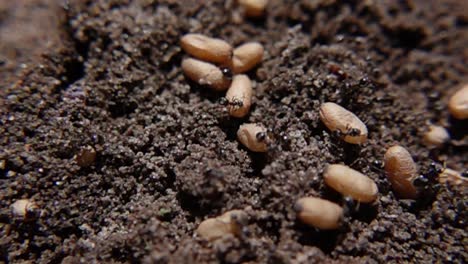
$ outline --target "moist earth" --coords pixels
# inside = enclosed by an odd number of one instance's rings
[[[467,121],[454,120],[447,111],[448,98],[468,79],[468,21],[466,1],[337,1],[333,0],[269,1],[265,17],[256,19],[246,18],[236,1],[158,1],[146,0],[46,1],[14,1],[0,0],[0,123],[0,209],[0,262],[13,263],[351,263],[409,262],[420,263],[467,263],[467,189],[463,186],[443,185],[432,179],[422,187],[420,199],[413,201],[396,198],[382,168],[383,155],[388,147],[399,143],[410,151],[423,175],[433,175],[432,163],[465,172],[468,164]],[[220,100],[223,95],[189,81],[182,74],[180,64],[185,55],[179,45],[179,38],[190,31],[224,39],[235,46],[250,41],[262,42],[266,51],[262,64],[248,73],[255,83],[253,104],[250,114],[242,119],[231,118]],[[323,184],[322,173],[328,163],[343,163],[369,176],[377,183],[381,195],[373,205],[351,203]],[[294,202],[302,196],[319,196],[348,208],[342,229],[322,232],[297,221]],[[329,101],[335,102],[356,114],[370,130],[368,142],[361,145],[346,144],[319,121],[319,104]],[[244,209],[250,218],[239,237],[229,236],[208,243],[193,232],[205,218],[215,217],[231,209]],[[272,141],[269,153],[251,153],[236,140],[236,130],[243,122],[260,123],[268,128]],[[422,139],[430,124],[442,125],[448,129],[452,140],[439,149],[426,148]],[[10,206],[20,198],[29,198],[39,206],[40,213],[28,219],[18,218],[11,213]],[[83,158],[89,149],[96,151],[96,160]]]

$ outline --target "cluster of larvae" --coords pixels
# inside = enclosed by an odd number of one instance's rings
[[[378,198],[378,188],[376,183],[369,177],[347,166],[339,164],[333,164],[326,167],[323,177],[326,185],[330,187],[344,196],[349,197],[361,203],[372,203]],[[321,198],[313,197],[303,197],[298,200],[294,207],[298,214],[298,218],[304,223],[320,229],[328,230],[329,229],[336,229],[340,227],[344,211],[342,207],[334,203]]]
[[[187,34],[181,38],[181,46],[187,53],[196,58],[185,58],[182,62],[182,68],[186,76],[190,79],[201,85],[207,86],[217,91],[223,91],[227,90],[225,98],[227,103],[228,111],[231,116],[237,118],[243,118],[249,113],[252,102],[253,92],[253,87],[250,78],[244,73],[252,69],[262,61],[264,50],[263,46],[257,42],[250,42],[233,49],[229,43],[217,38],[213,38],[199,34]],[[266,131],[263,126],[256,124],[245,124],[240,126],[237,134],[240,142],[250,150],[256,152],[267,152],[267,143]],[[235,75],[231,77],[230,73]]]
[[[188,34],[182,38],[181,45],[186,52],[199,59],[184,59],[182,67],[186,76],[199,84],[208,86],[219,91],[229,88],[225,96],[229,105],[228,109],[231,116],[241,118],[248,114],[252,99],[252,85],[250,79],[243,73],[251,69],[261,62],[263,54],[263,47],[257,43],[247,43],[233,50],[229,44],[219,39],[210,38],[199,34]],[[323,176],[325,184],[339,193],[361,203],[372,203],[378,199],[378,186],[371,178],[347,166],[339,164],[331,164],[326,167]],[[418,175],[418,169],[411,155],[404,147],[397,145],[389,148],[384,155],[385,172],[394,192],[401,198],[410,199],[417,199],[420,194],[415,186],[414,181]],[[355,114],[335,103],[327,102],[320,106],[319,115],[321,120],[329,130],[339,135],[343,141],[352,144],[362,144],[367,141],[368,133],[367,127]],[[339,205],[327,200],[316,197],[304,197],[297,200],[294,207],[297,212],[298,219],[307,224],[320,229],[336,229],[340,227],[344,214],[343,208]],[[242,210],[229,211],[218,217],[207,219],[200,224],[197,230],[198,234],[206,239],[211,241],[221,237],[226,234],[241,235],[241,228],[245,223],[247,216]],[[262,125],[249,123],[241,125],[237,133],[238,139],[245,147],[254,152],[267,152],[269,140],[266,129]],[[451,99],[449,105],[449,110],[454,117],[460,119],[468,119],[468,84],[455,94]],[[450,139],[446,130],[439,126],[431,126],[429,130],[424,137],[423,141],[428,147],[441,146]],[[439,182],[449,182],[453,184],[467,184],[467,180],[454,170],[444,169],[439,176]],[[224,69],[228,69],[235,74],[232,79],[226,75]]]
[[[378,197],[378,188],[375,182],[367,176],[344,165],[334,164],[328,166],[324,173],[324,180],[327,185],[336,191],[361,203],[373,203]],[[397,145],[389,148],[384,155],[385,172],[394,192],[401,198],[408,199],[417,199],[420,194],[414,184],[414,180],[418,177],[418,169],[411,155],[404,147]],[[360,144],[366,141],[368,132],[364,123],[353,113],[334,103],[323,103],[320,108],[320,118],[328,129],[338,133],[344,141],[353,144]],[[297,201],[295,207],[298,213],[298,217],[302,222],[320,229],[334,229],[339,228],[343,215],[343,208],[332,202],[316,197],[304,197]],[[468,180],[458,172],[450,169],[444,169],[439,175],[439,182],[443,183],[447,182],[457,185],[468,185]],[[424,139],[427,145],[442,144],[447,141],[448,133],[438,127],[432,127]],[[460,101],[458,97],[458,110],[462,109]]]
[[[323,174],[325,184],[339,193],[361,203],[372,203],[378,199],[378,186],[371,178],[347,166],[339,164],[332,164],[327,166]],[[419,194],[417,189],[413,183],[418,175],[418,169],[411,155],[404,147],[397,145],[389,148],[384,155],[385,172],[394,192],[398,197],[408,199],[417,199]],[[342,140],[351,144],[361,144],[366,142],[368,131],[366,126],[356,115],[335,103],[328,102],[321,105],[320,110],[320,118],[327,128],[341,136]],[[304,223],[319,229],[327,230],[340,228],[344,215],[344,209],[339,205],[327,200],[317,197],[304,197],[297,200],[294,207],[297,212],[298,219]],[[238,228],[232,228],[233,222],[226,220],[229,212],[220,217],[204,220],[197,231],[201,236],[211,240],[221,237],[218,231],[222,228],[220,232],[226,234],[239,235]],[[267,151],[267,144],[259,135],[264,135],[265,131],[262,127],[252,124],[241,125],[242,141],[251,151]],[[457,172],[450,169],[444,169],[439,176],[439,182],[449,182],[453,184],[467,184],[466,179]],[[210,230],[218,236],[207,235],[204,230]],[[209,225],[211,229],[205,227]]]
[[[420,194],[415,186],[414,182],[418,175],[418,169],[411,155],[404,147],[397,145],[389,148],[384,155],[385,172],[394,192],[401,198],[410,199],[417,199]],[[343,165],[329,165],[324,174],[324,180],[327,185],[342,194],[362,203],[371,202],[377,200],[378,188],[374,181],[366,176]],[[353,144],[360,144],[366,141],[368,132],[364,123],[353,113],[334,103],[324,103],[320,108],[320,118],[328,129],[338,133],[344,141]],[[305,223],[321,229],[337,229],[343,216],[343,210],[340,206],[329,201],[314,197],[306,197],[298,200],[295,207],[298,212],[298,218]],[[468,85],[463,85],[450,99],[448,107],[452,116],[457,119],[468,119]],[[440,126],[430,126],[429,131],[423,136],[423,143],[429,147],[440,147],[451,139],[446,129]],[[448,182],[457,185],[468,185],[468,180],[455,170],[445,168],[438,176],[439,182],[444,183]]]
[[[323,177],[325,184],[344,196],[349,197],[361,203],[373,203],[378,197],[378,188],[376,183],[369,177],[347,166],[339,164],[332,164],[327,166],[324,172]],[[319,112],[320,119],[329,130],[338,134],[346,142],[352,144],[361,144],[367,141],[368,131],[366,126],[355,114],[335,103],[327,102],[321,105]],[[305,197],[298,199],[294,207],[298,214],[298,218],[304,223],[320,229],[336,229],[340,227],[344,211],[341,206],[330,201],[316,197]]]

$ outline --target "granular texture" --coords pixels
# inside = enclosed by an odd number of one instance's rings
[[[395,198],[381,164],[386,149],[396,143],[408,149],[423,174],[430,174],[432,160],[462,172],[468,167],[467,121],[452,119],[447,109],[448,99],[468,77],[468,32],[467,1],[456,1],[337,1],[333,0],[269,1],[264,18],[244,18],[236,1],[70,0],[60,7],[52,1],[0,1],[0,29],[0,78],[0,136],[0,261],[12,263],[131,263],[232,263],[397,262],[432,263],[436,262],[467,263],[467,191],[464,186],[436,185],[434,180],[428,183],[421,198],[415,202]],[[249,115],[242,119],[231,118],[219,99],[225,95],[200,86],[184,77],[180,64],[185,55],[178,44],[182,35],[195,32],[225,40],[234,47],[253,40],[261,43],[265,50],[262,63],[247,74],[254,83],[254,96]],[[325,167],[334,163],[344,164],[370,177],[378,185],[380,196],[374,205],[354,205],[340,230],[319,231],[297,221],[294,203],[303,196],[320,197],[344,206],[343,197],[325,185],[321,176]],[[358,116],[368,127],[368,141],[361,145],[350,145],[325,128],[319,117],[319,106],[325,102],[335,102]],[[193,234],[200,222],[233,209],[243,209],[250,219],[241,237],[227,236],[210,244]],[[236,140],[236,133],[241,123],[262,123],[268,130],[268,136],[274,143],[268,153],[251,153]],[[26,222],[13,218],[8,207],[21,198],[32,199],[41,210],[38,220]],[[447,127],[452,141],[439,149],[427,149],[423,143],[423,136],[430,123]],[[88,145],[96,151],[94,163],[86,167],[77,165],[76,155]],[[22,6],[21,2],[35,2],[39,11],[25,17],[9,15],[35,9]],[[34,39],[44,35],[50,46]],[[11,54],[12,46],[23,55]],[[21,27],[13,31],[15,22]]]

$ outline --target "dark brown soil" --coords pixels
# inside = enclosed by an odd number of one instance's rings
[[[431,161],[464,172],[468,164],[467,122],[452,119],[447,112],[447,100],[468,77],[468,1],[445,1],[338,1],[332,0],[270,1],[265,19],[245,19],[234,1],[115,0],[75,1],[60,5],[53,1],[16,1],[0,0],[0,123],[0,209],[0,263],[94,263],[98,262],[193,263],[269,263],[360,262],[468,263],[467,190],[460,186],[439,185],[430,180],[418,202],[396,199],[380,165],[386,148],[397,143],[409,148],[423,175],[429,175]],[[264,44],[266,53],[263,63],[249,75],[256,82],[254,104],[250,115],[242,120],[231,119],[218,100],[222,96],[186,80],[179,65],[184,54],[177,43],[186,32],[198,32],[224,39],[235,45],[254,40]],[[313,194],[343,205],[342,197],[324,186],[321,176],[326,163],[344,163],[368,175],[377,182],[381,195],[374,205],[356,205],[339,231],[319,231],[298,222],[292,205],[300,197]],[[361,146],[347,145],[327,130],[318,118],[318,106],[324,101],[333,101],[352,111],[366,123],[369,130],[369,142]],[[229,236],[210,244],[193,234],[202,219],[219,215],[230,209],[246,209],[250,221],[239,238]],[[250,153],[236,141],[235,132],[242,122],[260,122],[269,128],[275,143],[267,154]],[[422,136],[430,123],[446,126],[452,137],[451,142],[439,150],[430,150],[422,144]],[[39,218],[26,221],[12,216],[9,206],[19,198],[31,198],[41,209]],[[97,151],[96,161],[89,166],[78,166],[75,156],[88,145]]]

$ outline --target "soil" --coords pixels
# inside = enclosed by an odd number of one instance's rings
[[[0,0],[0,123],[1,138],[0,157],[0,262],[15,263],[351,263],[468,263],[467,186],[440,185],[429,176],[433,174],[431,162],[464,172],[468,163],[467,121],[452,119],[447,110],[448,99],[468,78],[468,1],[448,1],[338,1],[334,0],[270,1],[264,18],[247,19],[235,1],[109,0],[59,2],[50,0],[22,1]],[[248,74],[255,83],[255,96],[250,115],[243,119],[232,119],[218,99],[224,95],[187,81],[179,66],[185,54],[179,47],[179,38],[187,32],[197,32],[224,39],[235,46],[252,40],[262,42],[266,51],[262,64]],[[431,180],[421,188],[421,198],[416,201],[400,199],[394,195],[382,167],[382,158],[386,148],[398,143],[410,151],[418,165],[420,173]],[[323,185],[322,172],[327,163],[343,163],[375,179],[381,195],[373,205],[347,204],[339,194]],[[341,229],[334,231],[320,231],[297,222],[294,202],[302,196],[319,196],[350,208]],[[335,102],[352,111],[366,123],[369,131],[369,142],[359,146],[346,144],[319,121],[318,106],[325,101]],[[228,236],[209,243],[193,233],[201,221],[232,209],[244,209],[250,218],[240,237]],[[238,143],[235,130],[244,122],[258,122],[268,127],[273,141],[269,153],[252,153]],[[452,140],[440,149],[430,149],[422,144],[422,136],[431,123],[447,127]],[[30,198],[41,210],[25,219],[12,215],[10,208],[12,203],[21,198]]]

